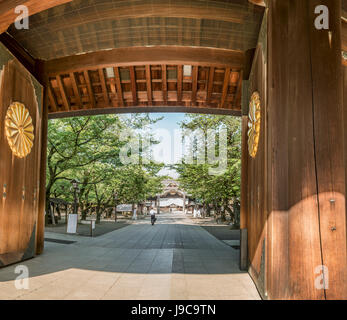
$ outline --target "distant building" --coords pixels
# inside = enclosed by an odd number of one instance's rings
[[[182,211],[185,210],[188,204],[189,200],[184,190],[180,188],[179,184],[180,183],[175,180],[171,179],[167,180],[163,181],[164,186],[164,190],[162,194],[160,196],[160,205],[161,211],[166,212],[170,212],[170,209],[175,211],[180,210]]]

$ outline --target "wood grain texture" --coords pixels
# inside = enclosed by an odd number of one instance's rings
[[[317,199],[312,106],[312,87],[308,23],[308,10],[307,3],[302,1],[280,1],[272,0],[270,5],[269,16],[269,124],[271,128],[272,144],[272,189],[271,210],[268,223],[269,228],[268,287],[269,299],[324,299],[324,290],[316,290],[314,286],[314,268],[322,264],[321,255]]]
[[[248,250],[248,257],[250,266],[249,271],[262,297],[266,299],[265,268],[261,264],[263,259],[262,255],[268,251],[263,246],[266,238],[267,208],[267,203],[266,198],[268,193],[267,184],[266,142],[267,131],[265,119],[267,111],[266,98],[267,94],[266,89],[266,71],[265,58],[259,45],[256,51],[253,65],[249,80],[250,94],[256,91],[259,93],[261,101],[261,124],[259,145],[257,154],[255,158],[250,158],[248,150],[248,142],[247,145],[247,164],[248,170],[247,175],[248,181],[246,182],[247,188],[246,196],[247,206],[247,214]]]
[[[156,46],[152,47],[136,47],[124,48],[88,53],[80,55],[46,61],[46,73],[50,76],[56,76],[57,74],[80,71],[87,69],[93,69],[111,67],[115,65],[119,67],[124,66],[161,65],[165,64],[170,65],[181,64],[207,66],[228,67],[242,69],[244,65],[244,53],[241,51],[225,50],[212,48],[194,47],[166,46]]]
[[[269,97],[268,107],[269,131],[271,141],[271,208],[268,220],[268,294],[270,299],[342,299],[347,297],[345,290],[346,250],[345,172],[343,155],[342,104],[341,77],[335,75],[341,75],[341,43],[339,18],[341,5],[341,1],[289,1],[271,0],[269,4],[269,65],[268,69]],[[317,31],[314,26],[314,7],[319,4],[327,5],[334,21],[331,25],[333,37],[330,45],[328,31]],[[315,270],[322,264],[329,268],[329,290],[316,289],[315,280],[319,274],[315,274]],[[330,228],[336,225],[336,232]]]
[[[44,244],[45,222],[46,200],[46,172],[47,150],[47,145],[48,123],[48,111],[49,91],[47,83],[48,83],[48,79],[45,79],[46,85],[44,89],[43,103],[42,114],[41,126],[40,149],[40,172],[39,181],[40,185],[39,194],[38,215],[37,217],[36,240],[36,255],[42,254],[44,250]]]
[[[65,3],[72,1],[73,0],[52,0],[48,1],[34,0],[25,0],[27,1],[19,0],[5,0],[0,3],[0,33],[5,32],[10,25],[14,22],[18,15],[15,12],[15,8],[19,5],[24,5],[28,7],[29,11],[29,16],[34,14]]]
[[[20,261],[24,258],[32,257],[35,253],[33,248],[32,252],[27,252],[37,220],[38,212],[40,160],[41,113],[40,106],[31,75],[26,70],[17,60],[13,59],[8,62],[4,67],[2,65],[0,95],[0,105],[3,106],[0,110],[0,120],[3,124],[8,106],[15,101],[23,103],[29,111],[33,121],[35,134],[34,145],[29,155],[23,159],[16,158],[12,153],[9,147],[3,129],[0,133],[1,158],[0,177],[0,184],[2,191],[0,207],[0,259],[3,265],[9,264]]]
[[[330,30],[333,38],[330,43],[328,31],[322,33],[313,26],[310,28],[311,46],[312,80],[314,133],[315,139],[315,151],[320,224],[323,264],[329,269],[329,287],[326,291],[326,299],[332,299],[347,298],[347,267],[346,234],[345,170],[343,152],[344,139],[343,134],[343,99],[341,53],[341,25],[340,21],[341,13],[341,0],[311,0],[309,8],[310,21],[315,20],[314,8],[322,3],[329,8],[330,22]],[[325,64],[323,68],[322,64],[323,60]]]

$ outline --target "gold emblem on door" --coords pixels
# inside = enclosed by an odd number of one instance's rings
[[[13,102],[10,106],[7,111],[5,119],[5,132],[7,139],[9,145],[14,155],[20,158],[24,158],[29,155],[33,146],[34,138],[34,127],[32,123],[32,119],[29,112],[23,104],[18,102]]]
[[[252,158],[255,158],[256,155],[258,150],[259,140],[260,136],[261,114],[260,97],[258,92],[254,92],[251,97],[249,106],[248,127],[248,143],[249,153]]]

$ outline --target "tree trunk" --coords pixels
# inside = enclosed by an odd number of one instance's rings
[[[209,217],[211,216],[211,208],[209,204],[207,204],[206,207],[206,216]]]
[[[100,219],[102,211],[99,204],[98,204],[96,208],[96,223],[98,224],[100,223]]]
[[[86,204],[82,203],[81,204],[81,220],[86,220],[88,211],[88,206]]]

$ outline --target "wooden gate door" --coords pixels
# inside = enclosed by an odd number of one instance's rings
[[[7,50],[4,46],[0,44],[0,186],[1,190],[0,203],[0,267],[15,263],[33,257],[35,253],[36,224],[38,213],[39,176],[41,144],[40,137],[42,98],[42,88],[36,80],[31,75]]]

